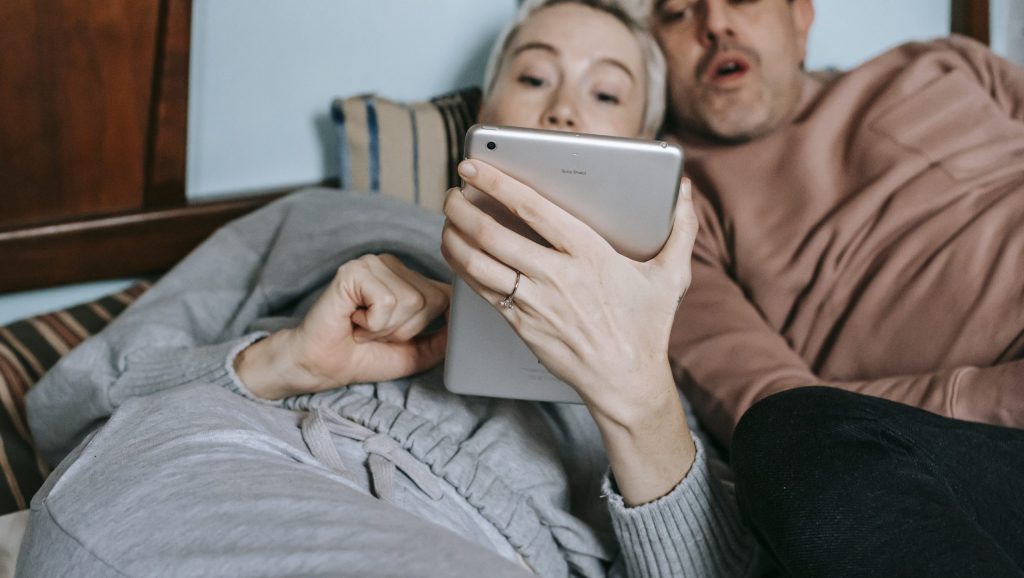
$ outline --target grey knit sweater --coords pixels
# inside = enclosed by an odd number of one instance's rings
[[[393,253],[417,270],[438,279],[451,276],[438,251],[441,217],[393,200],[313,188],[284,198],[221,229],[102,332],[65,357],[30,393],[27,400],[31,431],[47,459],[55,465],[128,399],[194,383],[217,384],[260,403],[271,403],[252,397],[231,369],[233,356],[268,330],[299,320],[341,264],[366,253]],[[492,470],[495,479],[528,504],[541,536],[520,551],[535,570],[544,575],[745,576],[758,572],[758,548],[740,522],[729,487],[712,474],[708,453],[698,436],[698,459],[687,476],[671,493],[654,502],[635,508],[626,507],[610,479],[597,430],[584,407],[459,397],[441,390],[439,370],[396,382],[355,386],[322,394],[285,399],[276,404],[301,411],[316,403],[328,403],[347,417],[389,435],[414,449],[417,436],[434,435],[458,452],[489,430],[519,458],[489,456],[486,444],[475,455]],[[399,432],[411,420],[428,421],[442,412],[445,420]],[[428,464],[444,475],[444,464]]]

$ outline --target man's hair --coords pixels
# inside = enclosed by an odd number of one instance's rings
[[[666,104],[666,77],[667,71],[665,58],[657,42],[647,27],[650,11],[649,0],[524,0],[515,18],[499,35],[492,49],[486,69],[483,90],[485,100],[491,95],[506,54],[522,24],[534,14],[542,9],[561,4],[579,4],[609,14],[628,28],[636,39],[642,51],[645,63],[646,85],[646,98],[643,127],[645,134],[654,135],[662,123]]]

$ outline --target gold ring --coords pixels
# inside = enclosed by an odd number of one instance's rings
[[[514,297],[520,283],[521,273],[516,269],[516,276],[514,285],[510,293],[505,298],[500,301],[500,306],[508,310],[511,310],[515,308],[515,302]]]

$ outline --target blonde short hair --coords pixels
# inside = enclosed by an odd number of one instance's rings
[[[640,47],[644,58],[647,90],[643,127],[644,134],[654,135],[662,124],[666,105],[666,76],[667,72],[665,58],[657,42],[649,30],[648,25],[650,18],[650,0],[524,0],[515,18],[498,36],[490,54],[486,69],[483,90],[484,100],[490,97],[508,49],[522,24],[538,11],[558,4],[578,4],[604,12],[616,18],[632,32]]]

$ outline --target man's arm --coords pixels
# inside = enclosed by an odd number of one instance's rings
[[[912,405],[944,416],[1012,427],[1024,427],[1024,359],[988,368],[964,367],[917,375],[897,376],[861,381],[828,381],[817,376],[779,333],[772,328],[729,275],[719,255],[724,254],[721,232],[715,229],[715,219],[705,211],[693,258],[693,281],[676,317],[669,353],[675,378],[719,442],[729,443],[734,427],[746,410],[757,401],[779,391],[808,385],[826,385]]]

